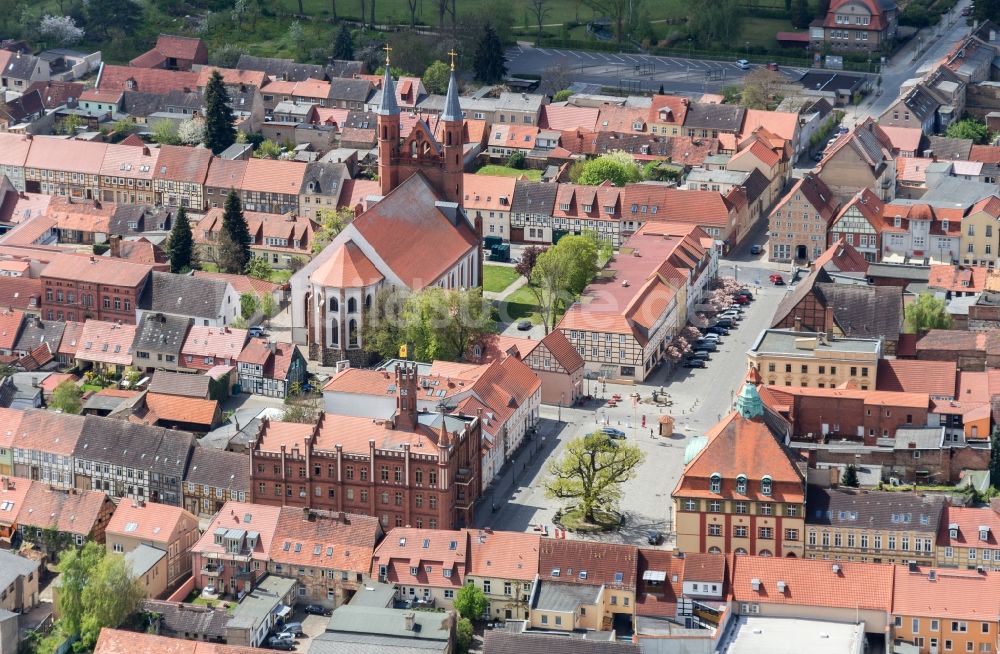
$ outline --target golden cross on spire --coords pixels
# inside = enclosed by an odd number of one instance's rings
[[[458,54],[453,48],[447,53],[451,60],[450,66],[452,71],[455,71],[455,58]]]
[[[388,69],[390,62],[390,54],[392,50],[392,47],[388,44],[386,44],[383,49],[385,50],[386,54],[386,66]]]

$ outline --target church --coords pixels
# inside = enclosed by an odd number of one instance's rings
[[[480,287],[482,281],[481,226],[470,221],[460,205],[463,194],[463,121],[453,63],[444,110],[436,120],[441,121],[441,141],[435,138],[435,130],[425,119],[419,119],[405,139],[400,136],[400,112],[387,56],[381,100],[376,112],[378,137],[378,172],[381,197],[351,223],[321,252],[291,278],[292,339],[307,348],[309,358],[330,366],[345,359],[358,366],[367,362],[362,333],[365,309],[371,306],[378,291],[387,286],[414,292],[434,285],[448,289]]]

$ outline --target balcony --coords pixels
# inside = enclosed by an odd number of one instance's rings
[[[201,575],[212,577],[219,577],[222,573],[225,566],[221,563],[205,563],[201,569]]]

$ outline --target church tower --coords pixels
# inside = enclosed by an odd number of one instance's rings
[[[457,53],[453,50],[448,53],[451,58],[451,73],[441,120],[443,125],[443,155],[442,190],[447,200],[461,204],[463,203],[464,147],[464,122],[458,94],[458,85],[455,73],[455,57]]]
[[[381,100],[376,110],[377,118],[378,142],[378,171],[381,195],[385,196],[399,183],[398,174],[398,169],[395,162],[399,155],[400,137],[400,111],[396,100],[394,84],[390,72],[390,57],[391,47],[386,45],[386,58]]]

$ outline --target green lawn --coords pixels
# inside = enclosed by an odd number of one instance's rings
[[[484,265],[483,270],[484,283],[483,285],[484,291],[491,292],[501,292],[520,277],[514,268],[510,266],[490,265]]]
[[[281,284],[288,282],[293,273],[293,271],[289,269],[280,269],[272,271],[270,280],[272,283]]]
[[[502,165],[488,164],[479,169],[476,174],[509,177],[518,177],[523,176],[532,181],[541,181],[542,170],[528,169],[517,169]]]
[[[776,33],[780,31],[797,31],[789,20],[752,17],[743,17],[741,35],[732,46],[734,50],[745,47],[747,42],[753,47],[777,48],[778,44],[775,38]]]
[[[515,321],[523,319],[528,319],[537,324],[542,322],[538,309],[534,295],[527,286],[523,286],[508,296],[506,300],[500,303],[500,309],[501,319],[506,320]]]

